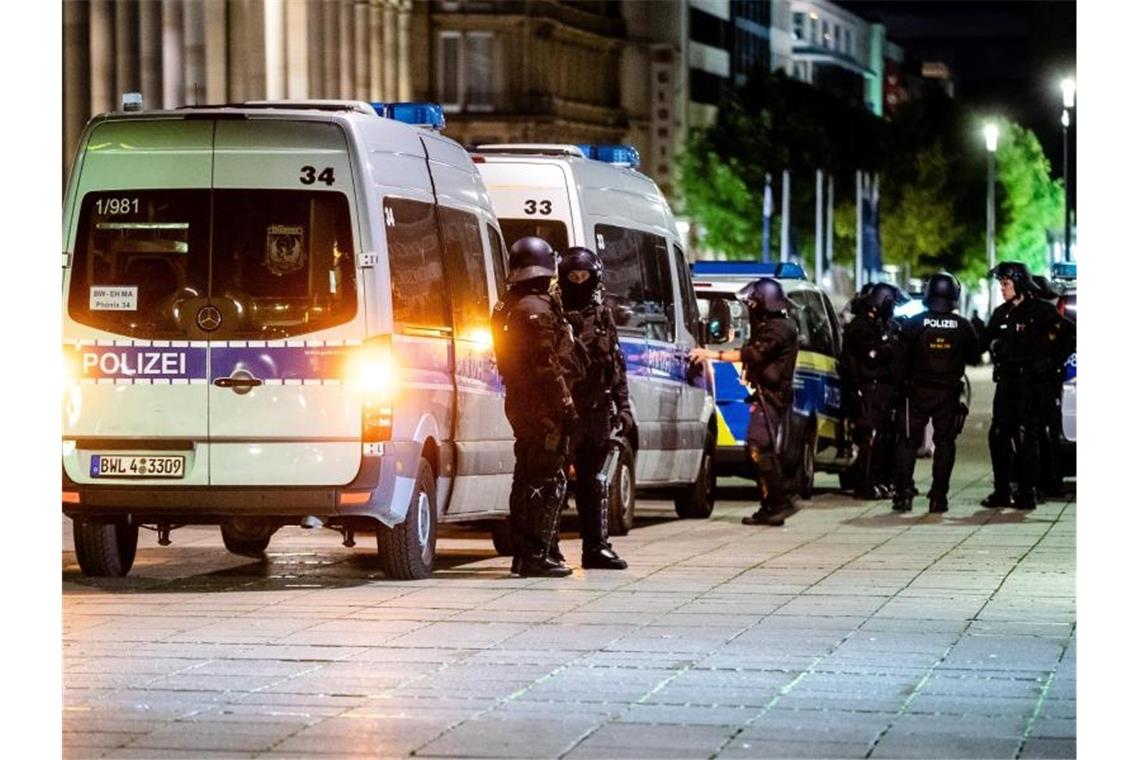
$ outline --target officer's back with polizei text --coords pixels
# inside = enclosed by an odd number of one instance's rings
[[[977,335],[967,319],[955,313],[942,313],[926,311],[902,322],[901,346],[905,376],[911,384],[926,385],[938,387],[952,387],[959,383],[967,365],[977,362]]]

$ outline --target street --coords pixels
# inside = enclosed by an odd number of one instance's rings
[[[637,526],[613,545],[631,567],[623,572],[577,570],[580,547],[573,517],[564,518],[562,549],[575,573],[567,579],[512,579],[507,557],[496,557],[487,532],[449,528],[440,532],[438,570],[429,581],[394,583],[383,578],[371,534],[358,536],[356,548],[343,548],[336,532],[285,527],[275,535],[265,563],[227,554],[216,527],[181,528],[163,548],[145,531],[132,575],[122,579],[84,578],[75,562],[69,520],[63,519],[64,757],[651,757],[1024,758],[1076,756],[1075,494],[1027,513],[979,507],[991,484],[985,435],[993,389],[987,369],[972,369],[972,411],[960,440],[948,515],[926,514],[930,459],[919,459],[914,513],[894,515],[888,501],[858,502],[839,492],[835,475],[817,475],[817,495],[781,528],[742,527],[740,518],[755,509],[755,484],[723,479],[710,521],[676,520],[670,502],[639,501]]]

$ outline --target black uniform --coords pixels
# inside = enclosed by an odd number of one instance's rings
[[[516,552],[516,571],[522,563],[530,563],[524,570],[539,568],[545,561],[558,526],[558,518],[566,491],[565,460],[576,416],[570,391],[581,371],[570,329],[559,304],[548,292],[549,278],[516,283],[496,306],[493,316],[495,354],[505,387],[505,412],[515,436],[515,467],[510,502],[510,512]]]
[[[610,448],[610,438],[617,419],[628,420],[632,424],[624,356],[621,351],[616,326],[609,308],[592,299],[580,308],[568,308],[566,315],[576,338],[585,349],[586,369],[582,377],[572,386],[572,395],[580,420],[577,433],[573,439],[571,452],[575,473],[574,491],[582,538],[583,566],[621,569],[626,564],[617,558],[608,542],[608,495],[598,476]],[[568,299],[567,307],[579,306]]]
[[[1036,501],[1035,489],[1039,475],[1041,426],[1050,416],[1056,394],[1057,377],[1069,352],[1068,330],[1062,323],[1063,319],[1053,306],[1026,293],[1018,304],[1008,301],[995,309],[982,337],[982,348],[990,351],[994,366],[993,377],[996,384],[989,444],[994,476],[994,492],[984,503],[988,506],[1009,506],[1011,479],[1016,478],[1019,487],[1014,505],[1032,509]],[[1016,472],[1011,472],[1011,455],[1016,448]]]
[[[847,397],[847,414],[854,424],[854,440],[859,449],[855,469],[857,476],[856,495],[866,498],[884,498],[892,478],[896,438],[895,431],[895,415],[898,405],[900,375],[899,325],[892,317],[882,318],[861,312],[844,330],[842,366]]]
[[[768,313],[752,319],[749,341],[740,351],[746,382],[755,390],[751,399],[749,426],[746,433],[746,450],[756,467],[761,489],[761,508],[759,514],[774,516],[787,511],[791,506],[783,480],[780,445],[784,435],[785,419],[793,400],[793,377],[798,351],[798,331],[794,322],[783,313]]]
[[[933,421],[934,432],[933,478],[929,494],[931,511],[945,511],[950,478],[956,454],[955,440],[964,422],[964,412],[961,401],[962,379],[966,364],[977,361],[977,337],[968,320],[952,312],[928,310],[902,323],[900,344],[906,389],[896,460],[895,485],[895,510],[910,510],[916,452],[923,443],[927,421]]]

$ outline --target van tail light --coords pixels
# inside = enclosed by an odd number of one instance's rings
[[[364,444],[389,441],[392,431],[394,402],[397,389],[397,373],[392,348],[391,335],[365,341],[355,356],[351,366],[349,382],[360,393],[362,408],[362,440]]]

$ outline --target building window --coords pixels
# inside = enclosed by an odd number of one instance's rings
[[[822,23],[822,43],[824,47],[831,47],[831,36],[830,25],[828,21],[824,20]]]
[[[440,31],[437,36],[437,96],[446,111],[468,111],[487,112],[495,109],[494,35],[489,32]]]
[[[793,14],[792,35],[793,39],[799,41],[804,39],[804,28],[805,16],[803,12],[795,12]]]
[[[819,46],[819,18],[810,18],[810,41],[813,46]]]
[[[846,55],[854,56],[854,49],[852,39],[852,35],[850,29],[845,29],[844,31],[846,51]]]

